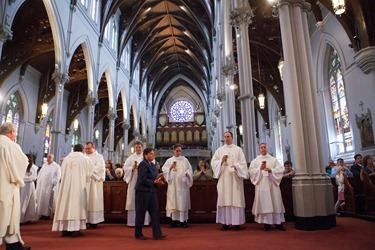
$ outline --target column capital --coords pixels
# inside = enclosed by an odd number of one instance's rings
[[[108,112],[107,116],[109,120],[113,120],[117,118],[117,114],[116,110],[112,107],[110,107],[108,111]]]
[[[235,63],[231,60],[227,60],[227,61],[224,65],[223,63],[221,67],[222,71],[222,74],[227,77],[229,76],[233,76],[235,75],[237,71]]]
[[[375,73],[375,46],[370,46],[372,47],[367,47],[363,49],[362,48],[359,52],[358,51],[354,57],[355,62],[358,67],[366,74],[368,74]]]
[[[230,13],[230,23],[232,26],[237,28],[242,24],[248,25],[252,23],[252,18],[254,17],[253,10],[249,7],[246,7],[242,8],[236,8],[232,11]]]
[[[130,125],[127,120],[124,120],[122,126],[123,129],[125,130],[129,130],[130,129]]]
[[[285,4],[293,6],[300,5],[305,12],[310,12],[311,10],[311,5],[304,0],[279,0],[276,4],[276,5],[279,9],[280,7],[281,6]]]
[[[85,100],[88,105],[89,106],[93,106],[97,104],[98,102],[98,97],[91,91],[89,91],[88,96],[87,94],[86,100]]]
[[[8,40],[11,40],[13,36],[13,33],[11,29],[10,28],[3,25],[0,25],[0,42],[4,42]]]

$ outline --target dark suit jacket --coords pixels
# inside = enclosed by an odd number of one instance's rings
[[[353,165],[352,165],[350,170],[353,174],[353,177],[360,177],[360,171],[362,167],[361,165],[355,164]]]
[[[146,160],[144,159],[138,166],[138,174],[137,181],[135,186],[135,190],[143,191],[148,192],[155,192],[157,187],[154,183],[154,181],[157,177],[157,171],[155,167],[154,163],[150,163]]]

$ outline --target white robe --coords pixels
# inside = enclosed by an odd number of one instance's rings
[[[166,216],[171,218],[175,221],[186,222],[188,219],[188,212],[191,208],[190,197],[190,188],[193,183],[193,175],[192,168],[189,162],[186,157],[182,156],[178,157],[173,156],[166,161],[162,168],[163,173],[164,177],[168,184],[167,194],[166,211]],[[175,160],[177,163],[176,171],[169,169]]]
[[[39,171],[36,190],[37,204],[38,204],[37,208],[39,216],[50,216],[53,203],[53,195],[54,195],[52,191],[54,187],[58,184],[61,178],[61,168],[57,163],[53,161],[50,165],[46,162],[43,164],[41,170]]]
[[[104,221],[104,207],[103,186],[103,182],[105,179],[106,170],[105,169],[105,162],[103,156],[96,151],[91,154],[85,154],[90,160],[94,166],[92,175],[89,182],[87,186],[88,198],[88,215],[87,222],[93,224],[97,224]]]
[[[93,166],[89,158],[80,152],[71,152],[64,159],[62,166],[62,175],[59,194],[57,202],[56,211],[53,222],[52,231],[78,231],[81,229],[86,229],[87,215],[87,184],[91,177],[93,170]]]
[[[260,155],[251,162],[249,170],[251,182],[255,185],[255,194],[252,212],[256,219],[254,219],[257,223],[272,224],[280,224],[285,221],[284,215],[285,211],[282,199],[281,191],[279,186],[283,177],[284,168],[277,159],[269,155],[264,156]],[[269,172],[260,170],[261,165],[262,161],[266,161],[266,166],[272,170],[271,174]]]
[[[36,197],[36,195],[35,182],[37,178],[37,172],[38,168],[37,166],[33,164],[30,169],[29,173],[25,172],[24,180],[25,186],[21,188],[20,192],[21,202],[21,218],[20,222],[23,223],[38,220]]]
[[[245,205],[244,188],[243,179],[248,179],[248,171],[245,157],[241,148],[232,144],[230,145],[224,145],[217,149],[211,161],[211,166],[214,174],[214,178],[218,178],[217,190],[218,194],[216,222],[227,225],[239,225],[244,224],[246,220],[245,215]],[[221,162],[224,155],[228,155],[227,164],[222,165]],[[236,168],[236,170],[232,172],[230,168],[233,164]]]
[[[20,233],[20,187],[24,186],[23,178],[28,164],[28,159],[19,145],[4,135],[0,135],[0,245],[2,244],[3,240],[8,243],[14,243],[18,241],[23,242]]]
[[[127,211],[127,225],[133,227],[131,226],[135,226],[135,187],[137,179],[137,169],[133,170],[132,169],[132,165],[133,167],[135,161],[137,161],[137,167],[143,159],[143,155],[142,153],[138,155],[134,153],[126,159],[124,166],[124,181],[128,184],[127,191],[126,205],[125,208]],[[145,220],[144,225],[149,225],[151,220],[148,212],[146,212]]]

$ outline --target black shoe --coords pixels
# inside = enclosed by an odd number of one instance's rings
[[[236,231],[240,231],[241,229],[240,225],[236,225],[232,228]]]
[[[165,239],[169,236],[167,235],[163,235],[159,236],[154,236],[153,239],[156,240],[160,240]]]
[[[136,239],[141,240],[147,240],[148,238],[143,235],[139,236],[135,236]]]
[[[271,225],[268,224],[264,224],[263,230],[266,231],[272,230],[271,229]]]
[[[91,224],[89,223],[86,225],[87,229],[97,229],[97,224]]]
[[[187,228],[188,227],[186,222],[182,222],[184,223],[180,223],[181,228]]]
[[[84,234],[79,231],[74,231],[70,233],[71,238],[72,237],[76,237],[83,236],[83,235]]]
[[[29,246],[23,245],[19,242],[14,242],[16,243],[7,244],[6,242],[6,250],[31,250],[31,247]]]
[[[221,228],[222,231],[227,231],[229,228],[229,226],[224,224],[223,224]]]
[[[174,221],[172,221],[170,225],[170,228],[176,228],[178,226],[178,222]]]
[[[65,230],[61,232],[61,236],[63,237],[67,237],[71,236],[71,232],[65,231]]]
[[[276,225],[275,228],[281,231],[286,231],[286,229],[283,224],[278,224],[280,225]]]

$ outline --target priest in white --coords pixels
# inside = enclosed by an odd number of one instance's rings
[[[87,217],[87,184],[90,180],[94,168],[89,158],[83,154],[84,147],[80,143],[74,146],[74,152],[69,153],[64,159],[62,165],[62,176],[55,214],[53,222],[52,231],[62,231],[62,237],[70,236],[74,237],[82,235],[80,231],[82,229],[86,229]]]
[[[88,197],[87,222],[90,229],[94,229],[97,228],[97,224],[104,221],[104,207],[103,186],[103,182],[105,179],[105,175],[106,171],[105,166],[105,162],[103,156],[96,151],[94,147],[94,142],[88,141],[85,146],[86,156],[89,158],[93,165],[93,171],[89,182],[87,186]]]
[[[42,219],[49,220],[51,212],[53,203],[53,189],[59,182],[61,178],[61,169],[59,165],[54,161],[54,154],[47,154],[47,160],[42,166],[41,170],[39,171],[37,184],[36,191],[37,201],[38,207],[37,205],[38,216]]]
[[[31,154],[27,154],[28,159],[29,163],[24,176],[24,180],[25,186],[21,188],[20,192],[21,202],[21,217],[20,222],[23,223],[39,220],[38,219],[36,197],[35,181],[37,180],[37,175],[38,167],[34,163],[34,159]]]
[[[138,169],[137,171],[138,166],[143,159],[143,143],[137,140],[134,144],[135,153],[130,156],[126,159],[124,166],[124,180],[128,185],[127,192],[127,196],[125,209],[127,210],[127,226],[131,227],[135,227],[135,219],[136,215],[135,208],[135,187],[137,179],[138,173]],[[150,217],[148,212],[146,212],[144,225],[150,225]]]
[[[182,147],[179,143],[173,146],[173,157],[169,158],[165,163],[162,168],[164,178],[168,184],[167,194],[166,211],[166,216],[171,217],[172,221],[170,226],[173,228],[180,224],[181,227],[187,228],[188,212],[191,208],[190,197],[190,188],[193,183],[193,175],[192,168],[187,158],[181,155]]]
[[[275,158],[269,155],[267,145],[262,142],[259,146],[260,155],[251,162],[249,170],[251,182],[255,185],[255,194],[252,212],[255,217],[255,222],[264,224],[264,231],[270,230],[272,224],[275,224],[277,229],[284,231],[286,230],[282,223],[285,222],[284,213],[285,211],[279,186],[283,177],[284,168],[280,162]]]
[[[23,242],[20,233],[20,187],[24,187],[24,182],[23,180],[26,169],[28,165],[28,159],[22,151],[21,147],[14,141],[17,135],[17,127],[8,121],[0,126],[0,246],[5,240],[6,248],[9,249],[23,249]]]
[[[211,161],[211,166],[214,174],[214,178],[218,179],[217,190],[218,194],[216,222],[222,224],[221,230],[225,231],[228,230],[230,225],[233,225],[236,231],[240,230],[240,225],[244,224],[246,220],[245,215],[245,206],[244,187],[243,180],[248,178],[248,171],[245,157],[241,148],[233,144],[233,137],[232,132],[228,131],[224,133],[224,140],[225,144],[221,147],[217,149]]]

